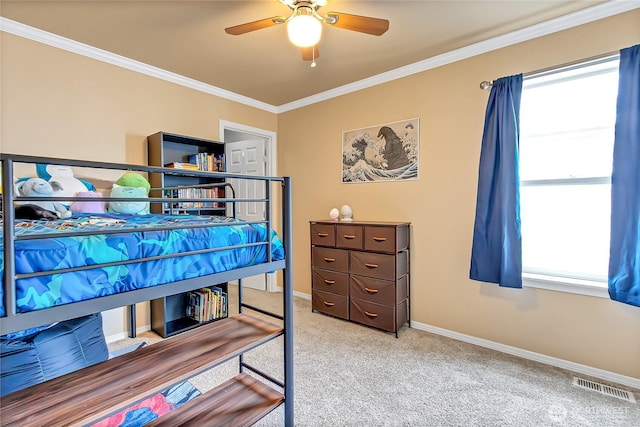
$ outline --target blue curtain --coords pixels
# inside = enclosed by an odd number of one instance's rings
[[[494,80],[489,97],[486,112],[480,159],[478,187],[470,272],[470,279],[486,282],[496,283],[501,286],[517,288],[522,288],[522,257],[520,221],[518,152],[519,148],[519,114],[522,89],[522,74]]]
[[[611,235],[608,285],[611,299],[640,307],[640,100],[640,44],[620,51],[619,80],[612,175]]]

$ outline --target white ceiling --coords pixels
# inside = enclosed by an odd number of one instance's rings
[[[276,0],[248,1],[58,1],[2,0],[0,14],[4,18],[147,64],[275,107],[284,105],[428,59],[549,21],[611,8],[602,1],[525,0],[367,1],[333,0],[318,12],[334,11],[389,19],[390,29],[381,37],[325,26],[319,47],[320,55],[315,68],[301,58],[300,51],[288,42],[285,25],[280,25],[237,36],[224,33],[225,27],[279,15],[288,15],[291,10]],[[639,1],[613,1],[626,4],[625,9],[640,7]]]

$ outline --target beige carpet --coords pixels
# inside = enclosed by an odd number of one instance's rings
[[[400,337],[312,312],[309,300],[295,298],[294,329],[294,401],[296,426],[563,426],[640,426],[640,405],[573,386],[574,373],[414,329],[402,328]],[[247,353],[245,360],[262,370],[282,377],[282,338]],[[193,378],[191,382],[203,392],[237,373],[237,362],[233,361]],[[247,289],[244,298],[249,303],[281,313],[281,294],[260,292]],[[134,340],[128,339],[111,344],[111,348],[121,348],[143,340],[150,344],[160,339],[152,333],[144,333]],[[258,426],[283,426],[281,406],[259,422]],[[237,309],[237,297],[232,286],[231,293],[232,311]],[[631,390],[639,401],[638,390]],[[629,391],[625,386],[612,385]]]

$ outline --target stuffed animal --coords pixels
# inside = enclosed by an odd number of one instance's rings
[[[127,172],[120,177],[116,182],[117,185],[125,187],[132,187],[139,188],[141,187],[145,189],[146,195],[148,195],[150,190],[150,183],[142,175],[135,173],[131,172]]]
[[[111,197],[142,198],[148,197],[150,190],[150,183],[142,175],[131,172],[127,172],[120,177],[113,186],[111,193]],[[108,211],[114,213],[137,214],[141,215],[150,213],[150,207],[148,202],[109,202]]]
[[[29,178],[31,179],[17,183],[17,194],[23,196],[45,197],[58,196],[58,193],[54,194],[55,190],[61,191],[62,187],[57,181],[48,182],[41,178]],[[25,203],[39,206],[42,208],[55,213],[61,218],[67,218],[71,216],[71,212],[65,208],[65,206],[58,202],[34,201],[30,201]]]
[[[140,201],[111,201],[108,205],[108,212],[112,213],[133,214],[145,215],[149,213],[149,203]],[[110,197],[117,198],[144,198],[148,197],[147,190],[143,187],[125,187],[114,183],[111,192]]]
[[[14,210],[15,214],[15,219],[43,220],[47,220],[50,221],[59,219],[58,215],[55,213],[33,204],[22,204],[20,205],[16,205]]]
[[[36,172],[38,177],[48,181],[56,181],[64,188],[57,195],[61,197],[66,196],[72,197],[77,195],[78,192],[95,191],[96,189],[94,185],[89,182],[75,178],[73,170],[70,166],[63,165],[41,164],[36,164]],[[68,208],[71,203],[62,202]]]
[[[76,201],[71,204],[70,209],[72,213],[106,213],[106,203],[100,199],[95,201]],[[98,192],[92,191],[81,191],[76,194],[77,197],[81,197],[102,198],[103,194]]]

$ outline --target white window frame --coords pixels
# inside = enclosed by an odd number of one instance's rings
[[[522,272],[523,287],[535,288],[576,294],[609,299],[608,284],[606,281],[581,279],[528,272]],[[563,185],[606,184],[611,184],[611,176],[602,176],[604,177],[567,178],[536,180],[520,180],[520,186]],[[601,63],[607,61],[619,60],[619,55],[612,55],[592,61],[585,61],[579,64],[573,64],[567,67],[558,67],[557,69],[529,75],[524,79],[537,77],[542,74],[549,75],[547,74],[564,71],[570,68],[577,68],[587,66],[594,63]]]

